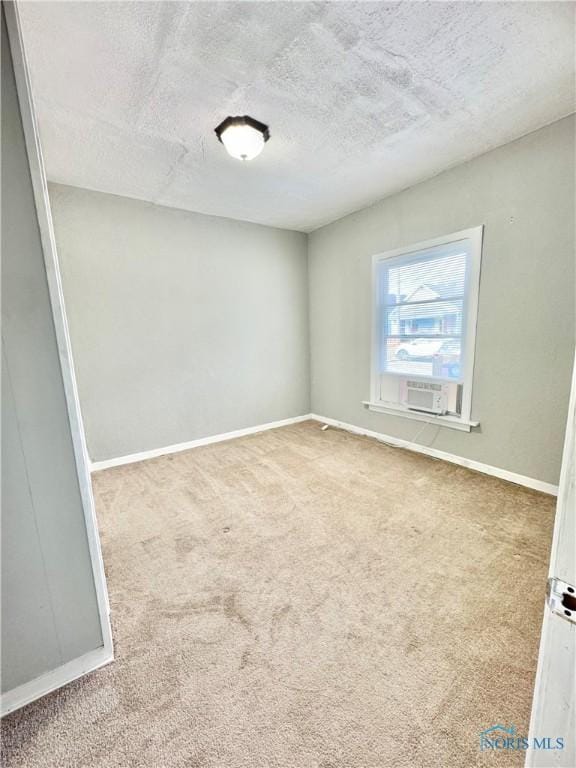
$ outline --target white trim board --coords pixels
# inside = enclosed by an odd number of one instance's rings
[[[395,437],[315,414],[311,414],[309,418],[352,433],[373,438],[381,442],[439,459],[489,475],[551,495],[558,496],[558,486],[506,470],[452,454]]]
[[[311,413],[299,416],[220,434],[168,446],[106,460],[91,462],[90,469],[94,472],[138,462],[195,448],[254,434],[265,431],[282,427],[312,419]]]
[[[382,442],[446,461],[517,484],[552,495],[557,495],[558,487],[548,483],[499,468],[454,455],[440,450],[419,445],[412,442],[315,414],[311,413],[278,421],[164,447],[102,461],[92,462],[90,471],[94,472],[138,462],[195,448],[241,437],[310,420],[326,424],[356,434],[370,437]]]
[[[1,700],[0,716],[2,717],[71,682],[113,661],[113,654],[110,648],[102,646],[65,664],[11,690],[2,695]]]
[[[382,402],[363,401],[363,405],[372,411],[407,418],[418,421],[422,421],[430,423],[435,423],[441,426],[461,431],[470,432],[473,427],[478,427],[480,423],[477,421],[471,421],[456,416],[435,414],[428,414],[421,412],[411,411],[405,407],[398,405],[391,404],[387,405]]]

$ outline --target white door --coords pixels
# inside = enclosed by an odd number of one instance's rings
[[[573,377],[563,458],[549,573],[550,579],[557,580],[557,596],[548,599],[545,609],[529,736],[530,749],[527,753],[526,766],[530,768],[574,768],[576,764],[576,631],[576,591],[576,562],[576,364]],[[558,738],[562,739],[563,748],[558,749]]]

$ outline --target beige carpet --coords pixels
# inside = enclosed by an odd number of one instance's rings
[[[542,612],[554,505],[553,498],[437,461],[309,422],[101,473],[93,477],[111,599],[116,662],[4,719],[4,765],[11,768],[133,768],[415,768],[423,766],[523,765],[523,753],[479,753],[478,732],[495,723],[515,724],[519,734],[527,731]]]

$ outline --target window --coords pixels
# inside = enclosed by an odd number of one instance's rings
[[[472,229],[374,257],[374,341],[372,359],[372,387],[371,398],[367,405],[373,409],[405,414],[414,418],[440,420],[449,426],[470,430],[471,397],[482,236],[482,226]]]

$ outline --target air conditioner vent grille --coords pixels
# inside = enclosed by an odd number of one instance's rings
[[[401,384],[401,402],[409,409],[417,410],[437,414],[447,413],[448,385],[439,382],[420,380],[405,380],[404,384]]]
[[[418,389],[430,391],[435,391],[439,392],[442,391],[442,385],[438,383],[427,382],[415,381],[407,381],[406,383],[408,388],[413,389]]]

